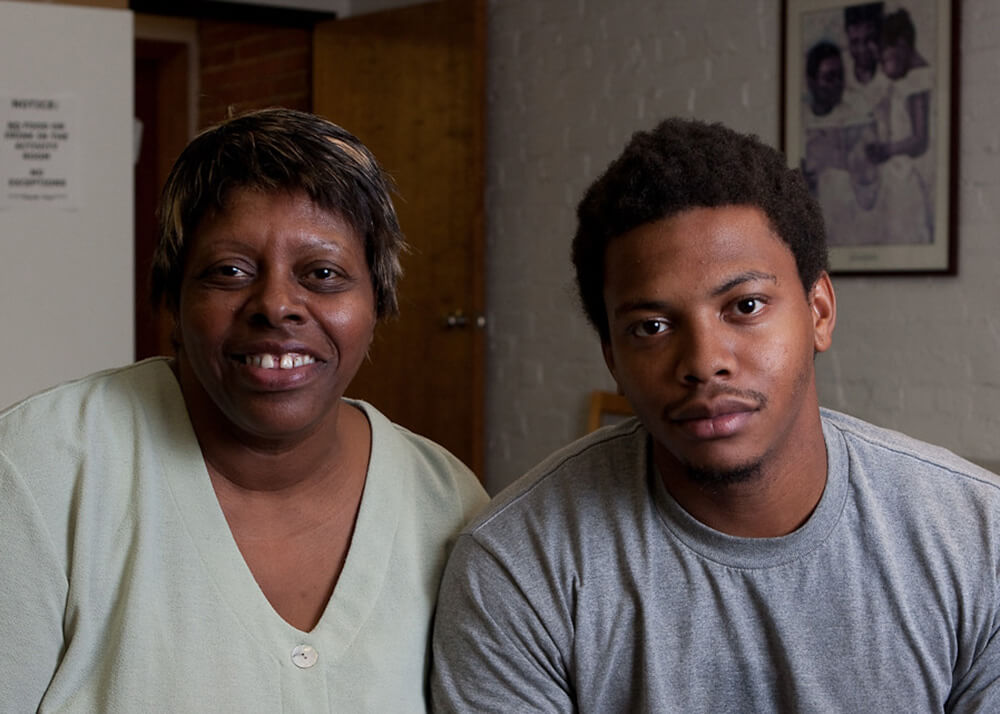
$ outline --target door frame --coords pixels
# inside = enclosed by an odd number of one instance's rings
[[[172,350],[170,342],[171,322],[164,310],[155,311],[148,300],[150,262],[157,238],[155,207],[160,190],[177,155],[194,135],[197,129],[198,105],[198,29],[196,20],[136,14],[134,18],[133,44],[136,64],[141,60],[153,64],[155,77],[153,116],[144,119],[155,124],[142,134],[152,133],[156,141],[141,141],[141,154],[135,156],[136,166],[134,199],[135,245],[134,283],[135,357],[139,359],[159,354],[170,354]],[[138,99],[141,89],[136,83],[135,94]],[[137,83],[141,80],[137,73],[133,80]]]

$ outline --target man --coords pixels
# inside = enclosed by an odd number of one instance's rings
[[[580,297],[600,340],[607,366],[638,417],[600,430],[553,454],[502,494],[461,534],[446,571],[436,617],[432,693],[436,710],[472,712],[856,712],[1000,711],[1000,610],[1000,479],[940,449],[818,406],[813,357],[830,347],[836,314],[821,216],[799,173],[788,169],[778,151],[721,126],[671,118],[649,132],[638,133],[581,201],[573,254]]]
[[[852,79],[860,86],[869,85],[878,75],[880,51],[880,40],[884,8],[884,2],[872,2],[844,7],[844,26],[848,41],[848,49],[853,61]]]

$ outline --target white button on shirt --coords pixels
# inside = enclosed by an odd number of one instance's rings
[[[301,644],[291,650],[291,658],[294,664],[300,668],[306,669],[312,667],[318,661],[318,653],[316,649],[309,645]]]

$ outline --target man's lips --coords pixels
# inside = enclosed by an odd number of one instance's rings
[[[667,417],[684,432],[694,439],[713,439],[733,436],[743,430],[752,417],[763,405],[763,399],[752,400],[727,397],[710,401],[689,402],[669,412]]]

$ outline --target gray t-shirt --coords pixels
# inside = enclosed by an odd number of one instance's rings
[[[435,625],[432,695],[436,711],[725,712],[1000,712],[1000,643],[997,634],[1000,555],[1000,479],[946,451],[825,409],[822,416],[830,470],[824,494],[810,519],[794,533],[780,538],[752,539],[729,536],[705,526],[686,513],[664,489],[649,458],[649,434],[634,420],[601,430],[557,452],[502,494],[463,533],[446,569]]]

